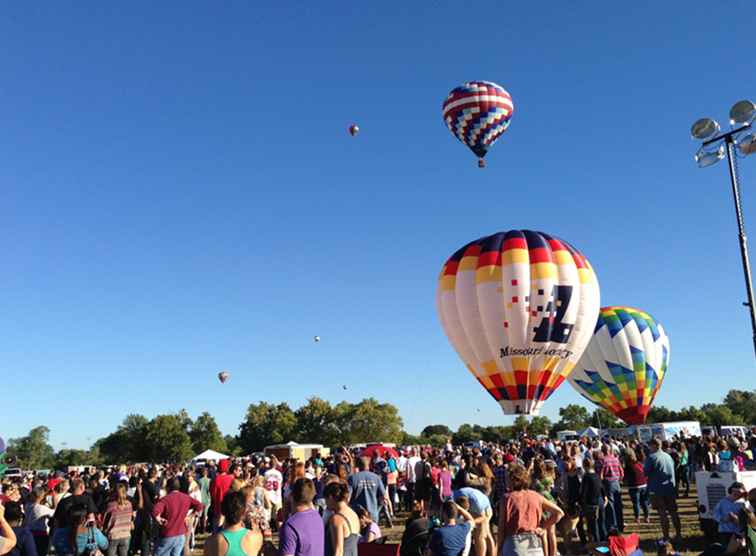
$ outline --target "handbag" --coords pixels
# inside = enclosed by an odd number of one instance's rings
[[[95,536],[94,527],[88,527],[88,534],[86,544],[84,549],[79,556],[103,556],[103,554],[99,548]]]

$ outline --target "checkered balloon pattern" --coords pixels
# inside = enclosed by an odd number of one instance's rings
[[[441,324],[448,338],[469,371],[500,405],[505,414],[536,415],[544,401],[559,387],[576,364],[592,335],[600,304],[598,283],[593,270],[586,258],[567,242],[541,232],[513,230],[480,238],[462,247],[447,260],[441,273],[436,300]]]
[[[509,126],[514,107],[510,94],[503,88],[495,83],[483,81],[471,81],[452,90],[443,104],[443,118],[451,133],[469,148],[481,159],[485,156],[488,150],[505,131]]]
[[[569,380],[579,393],[592,402],[606,409],[629,424],[640,424],[644,422],[668,369],[670,350],[669,340],[661,324],[646,312],[629,307],[615,306],[601,309],[593,337]]]

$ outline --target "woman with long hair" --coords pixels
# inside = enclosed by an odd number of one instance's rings
[[[125,482],[119,482],[116,486],[114,495],[109,503],[107,504],[104,516],[104,529],[109,541],[107,556],[127,556],[133,527],[133,507],[127,496],[127,488]]]
[[[31,491],[27,505],[25,507],[25,516],[24,525],[28,527],[34,539],[38,556],[46,556],[49,546],[49,531],[48,522],[54,514],[54,510],[44,503],[47,496],[47,488],[40,486]]]
[[[629,447],[625,452],[624,478],[633,507],[633,511],[636,523],[640,523],[640,513],[642,508],[645,523],[649,523],[649,504],[647,490],[647,479],[644,472],[643,467],[637,458],[636,451]]]
[[[500,506],[498,534],[498,544],[502,556],[513,556],[527,552],[530,555],[544,554],[543,543],[544,531],[555,525],[564,516],[564,512],[555,504],[529,488],[531,484],[531,479],[526,469],[520,465],[511,465],[508,474],[508,483],[511,491],[503,497]]]
[[[204,556],[256,556],[260,553],[263,543],[263,538],[260,532],[246,529],[243,525],[243,520],[246,513],[246,503],[244,494],[240,491],[228,491],[221,502],[221,509],[224,519],[224,525],[221,531],[210,536],[204,544]]]
[[[97,528],[93,522],[87,522],[87,516],[88,514],[86,508],[76,507],[71,511],[70,518],[70,526],[57,529],[53,536],[53,545],[55,548],[56,555],[63,556],[71,555],[76,556],[83,554],[86,551],[93,551],[97,549],[104,551],[108,549],[109,544],[107,539],[101,531]]]
[[[326,525],[325,547],[324,556],[357,556],[361,522],[357,515],[348,505],[349,490],[345,484],[338,482],[332,482],[325,487],[324,495],[328,509],[331,510],[331,516]]]

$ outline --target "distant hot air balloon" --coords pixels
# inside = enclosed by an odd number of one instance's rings
[[[668,369],[670,350],[669,340],[662,325],[647,313],[630,307],[614,306],[601,309],[593,336],[569,381],[584,397],[630,424],[643,424]]]
[[[351,124],[348,129],[349,132],[352,137],[356,136],[359,133],[360,129],[356,124]]]
[[[443,119],[452,134],[469,148],[479,159],[478,164],[481,168],[485,167],[484,159],[489,149],[507,129],[510,123],[514,108],[511,96],[504,88],[494,83],[485,81],[470,81],[452,90],[443,103]]]
[[[346,391],[348,389],[346,385],[344,385],[343,384],[342,389]]]
[[[568,243],[540,232],[513,230],[481,238],[466,245],[453,254],[444,265],[437,290],[437,307],[442,326],[451,343],[469,370],[496,400],[506,414],[537,414],[542,404],[572,371],[591,337],[599,308],[599,286],[592,268],[585,257]]]
[[[230,373],[226,371],[221,371],[217,375],[220,382],[223,384],[229,379],[230,375]]]
[[[320,336],[316,336],[318,335],[314,336],[314,342],[316,343],[320,342]]]

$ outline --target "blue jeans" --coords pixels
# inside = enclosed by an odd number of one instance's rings
[[[161,537],[158,541],[154,556],[182,556],[184,550],[185,540],[185,535],[176,535],[178,536],[166,537]]]
[[[606,509],[606,519],[605,523],[606,531],[609,532],[612,528],[616,528],[620,532],[624,529],[624,525],[622,513],[622,506],[621,487],[619,481],[606,481],[604,483],[607,493],[608,503]]]
[[[633,504],[633,513],[636,519],[640,518],[641,507],[643,510],[643,517],[648,519],[648,491],[645,486],[635,488],[631,487],[627,490],[630,495],[630,499]]]

